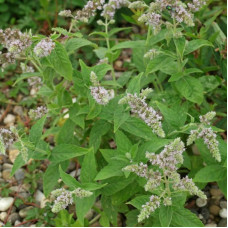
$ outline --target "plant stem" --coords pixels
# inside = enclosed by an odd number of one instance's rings
[[[89,223],[89,225],[91,225],[98,220],[101,216],[101,214],[98,214],[97,216],[92,219]]]

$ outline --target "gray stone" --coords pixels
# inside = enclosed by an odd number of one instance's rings
[[[197,198],[196,201],[196,205],[199,207],[203,207],[207,205],[207,199]]]
[[[7,211],[9,209],[12,204],[14,200],[14,198],[10,197],[6,197],[4,198],[0,198],[0,211]]]
[[[20,168],[21,169],[18,169],[15,173],[15,177],[17,181],[23,180],[25,176],[25,171],[24,170]]]
[[[209,209],[210,213],[214,215],[218,215],[220,210],[220,206],[219,208],[217,205],[213,205],[209,207]]]
[[[85,216],[85,218],[89,220],[89,221],[93,218],[94,212],[92,209],[90,209]]]
[[[13,167],[13,165],[8,163],[4,163],[3,166],[3,170],[10,169],[14,168]]]
[[[7,181],[13,181],[16,179],[12,176],[11,175],[11,169],[5,169],[4,171],[3,169],[2,175],[3,179]]]
[[[204,207],[203,209],[202,207],[201,213],[203,217],[207,220],[209,219],[210,215],[208,208]]]
[[[16,220],[19,220],[20,218],[19,214],[17,213],[13,213],[9,216],[8,221],[12,223],[10,224],[14,224]]]
[[[206,224],[205,227],[217,227],[217,224],[213,223],[209,223],[211,224]]]
[[[212,198],[221,199],[223,196],[223,194],[221,190],[216,188],[212,188],[210,191],[210,192],[212,196]]]
[[[227,201],[223,200],[221,201],[220,202],[220,207],[222,208],[226,208],[227,210]]]
[[[218,227],[227,227],[227,219],[221,219],[219,223],[218,222]]]
[[[14,113],[22,117],[23,115],[23,108],[20,106],[15,106],[13,110]]]
[[[219,212],[220,217],[223,218],[227,218],[227,209],[226,208],[222,208]]]
[[[19,211],[19,213],[20,217],[25,218],[26,217],[29,210],[34,209],[32,208],[34,207],[30,206],[28,207],[27,207]]]
[[[14,115],[10,114],[6,114],[8,115],[5,117],[3,122],[5,122],[3,123],[9,126],[12,126],[14,123],[16,119]]]

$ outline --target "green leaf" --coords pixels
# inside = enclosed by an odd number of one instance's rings
[[[80,179],[82,183],[87,182],[92,182],[97,174],[97,168],[95,155],[93,151],[90,151],[89,153],[85,155],[81,167]]]
[[[141,40],[137,40],[139,41],[127,41],[119,43],[115,45],[111,48],[112,51],[120,49],[133,48],[144,48],[145,46],[145,41]]]
[[[63,161],[76,157],[84,155],[90,152],[92,150],[88,148],[84,148],[71,144],[60,144],[55,147],[52,152],[49,160],[55,163]]]
[[[93,145],[95,153],[97,151],[100,145],[102,136],[104,136],[110,129],[110,124],[106,121],[102,119],[101,119],[97,121],[96,121],[94,125],[91,130],[89,138],[89,146],[92,147]]]
[[[127,92],[130,93],[134,94],[135,93],[139,93],[141,88],[141,79],[143,75],[143,73],[140,73],[140,74],[132,78],[128,85]]]
[[[44,116],[35,123],[32,127],[30,131],[29,137],[29,141],[33,143],[35,146],[38,143],[42,135],[44,124],[46,119],[46,115]]]
[[[105,227],[109,227],[110,225],[109,220],[107,216],[104,212],[101,212],[101,216],[99,222],[101,226]]]
[[[134,135],[145,139],[150,140],[153,138],[156,138],[155,134],[153,133],[151,128],[145,124],[142,120],[139,119],[134,117],[130,117],[122,124],[120,128],[125,131],[129,132],[129,133]]]
[[[81,184],[73,177],[69,174],[65,173],[62,169],[60,164],[59,167],[59,172],[60,176],[64,183],[65,184],[69,187],[73,189],[80,187],[81,187]]]
[[[193,213],[189,210],[181,207],[173,207],[173,214],[171,224],[171,226],[178,227],[202,227],[204,226],[200,219]]]
[[[162,113],[166,122],[173,128],[175,128],[175,130],[183,126],[184,125],[187,118],[187,114],[188,108],[185,102],[182,106],[179,102],[175,104],[170,105],[170,107],[162,103],[158,103],[157,101],[157,105],[159,109]]]
[[[131,27],[125,27],[123,28],[114,28],[109,31],[109,37],[113,36],[113,35],[122,31],[128,30],[133,28]]]
[[[187,43],[186,46],[185,50],[184,55],[187,55],[192,52],[199,49],[200,48],[204,46],[209,46],[213,47],[213,44],[210,42],[206,40],[200,39],[194,39],[196,40],[192,40]]]
[[[173,213],[172,207],[170,206],[166,206],[162,205],[160,208],[159,212],[159,216],[160,222],[163,228],[164,227],[169,227],[170,224],[172,219]]]
[[[103,180],[107,179],[111,177],[118,176],[122,176],[123,174],[122,168],[126,166],[127,164],[127,162],[121,161],[112,161],[112,162],[100,170],[100,171],[95,178],[95,180]]]
[[[174,59],[165,55],[158,55],[149,62],[146,69],[146,76],[151,73],[153,73],[159,70],[164,70],[164,67],[165,65],[167,69],[167,65],[172,65],[174,61],[172,60]],[[170,72],[169,72],[170,74],[172,73]]]
[[[194,182],[199,182],[206,183],[210,182],[219,181],[223,180],[226,175],[226,168],[221,166],[222,165],[210,165],[203,168],[198,172],[196,174],[194,178]]]
[[[60,43],[56,42],[55,48],[49,56],[47,57],[50,62],[52,66],[55,71],[66,79],[68,80],[72,80],[72,76],[73,72],[72,66],[66,51],[64,47]]]
[[[217,182],[218,185],[221,190],[226,198],[227,198],[227,175],[226,178],[222,180]]]
[[[87,213],[92,207],[94,204],[96,199],[96,195],[94,194],[89,197],[81,198],[74,197],[76,204],[75,202],[76,206],[76,214],[78,219],[83,226],[84,226],[84,218]]]
[[[14,86],[19,82],[22,80],[27,79],[31,77],[41,77],[42,76],[40,72],[27,72],[29,73],[24,73],[20,75],[20,78],[19,76],[15,82],[14,82],[13,86]]]
[[[112,202],[110,197],[107,197],[103,195],[101,198],[102,207],[104,212],[108,218],[109,220],[113,225],[113,226],[117,227],[117,214],[118,214],[115,206],[113,206]]]
[[[58,183],[58,180],[60,176],[59,171],[59,164],[50,164],[46,170],[43,177],[43,188],[45,196],[48,196],[49,194],[55,187]],[[62,166],[65,170],[67,167],[69,162],[67,161],[68,162],[61,163]]]
[[[181,59],[183,58],[183,56],[186,44],[186,41],[184,37],[180,37],[182,38],[175,38],[174,41],[177,51],[177,52]]]
[[[78,49],[85,46],[91,46],[96,47],[96,44],[92,43],[92,42],[82,38],[73,38],[71,39],[70,39],[66,42],[65,47],[68,54],[72,54],[73,53]]]
[[[193,77],[189,76],[185,76],[176,82],[175,85],[177,89],[180,93],[183,96],[188,100],[194,103],[201,104],[203,100],[203,87],[199,80]]]
[[[57,138],[56,140],[57,144],[73,144],[75,141],[74,133],[75,129],[75,125],[73,121],[71,119],[67,119],[64,124],[61,128],[59,132],[58,133]]]
[[[132,148],[132,144],[131,142],[128,138],[122,131],[118,130],[115,135],[115,139],[117,140],[115,140],[117,147],[118,151],[119,151],[125,154],[126,152],[130,152],[131,146]]]
[[[124,112],[124,110],[123,106],[119,105],[118,105],[115,110],[114,115],[114,133],[116,133],[119,128],[129,117],[129,113]]]
[[[131,204],[132,205],[139,210],[143,209],[142,208],[142,205],[145,205],[148,201],[149,203],[149,197],[151,196],[147,195],[141,195],[143,196],[138,196],[136,197],[132,200],[127,203],[127,204]]]

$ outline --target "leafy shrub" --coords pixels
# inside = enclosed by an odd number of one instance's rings
[[[30,159],[42,160],[47,159],[50,163],[43,177],[43,186],[45,195],[55,197],[53,212],[61,211],[58,218],[64,217],[64,223],[73,225],[72,216],[62,209],[76,201],[77,226],[88,224],[84,217],[94,204],[97,198],[101,199],[102,208],[100,222],[102,226],[117,225],[117,213],[125,213],[127,226],[203,226],[202,222],[192,213],[183,207],[189,195],[196,195],[201,198],[207,199],[201,189],[209,182],[216,181],[226,195],[226,145],[220,134],[225,130],[224,117],[224,103],[226,98],[224,49],[226,36],[216,21],[218,16],[223,12],[223,6],[209,7],[209,2],[199,1],[184,3],[180,1],[157,1],[148,5],[144,2],[138,1],[130,3],[126,0],[119,1],[111,0],[107,3],[101,0],[89,1],[82,10],[73,13],[69,10],[60,11],[60,16],[64,16],[72,21],[69,30],[58,27],[52,29],[53,33],[48,37],[23,33],[18,30],[5,29],[0,31],[0,38],[4,49],[1,57],[2,69],[7,69],[8,64],[20,62],[23,73],[16,83],[26,79],[38,87],[38,94],[43,97],[45,104],[30,110],[29,114],[33,124],[28,134],[23,134],[22,130],[14,128],[1,130],[1,152],[3,153],[13,141],[20,151],[12,170],[12,174]],[[115,27],[115,10],[123,7],[123,19],[139,30],[148,33],[130,34],[131,39],[118,43],[118,34],[128,34],[132,27]],[[92,20],[97,10],[101,10],[101,20],[97,21],[99,30],[86,35],[80,32],[79,26]],[[114,63],[121,56],[124,49],[131,50],[131,62],[125,62],[124,73],[118,74]],[[70,159],[76,159],[81,168],[80,181],[66,173]],[[86,58],[79,60],[79,50],[84,47],[96,54],[97,64],[88,63]],[[54,137],[54,142],[49,144],[48,137]],[[199,153],[194,153],[192,143],[196,147]],[[56,218],[56,223],[61,223],[61,219]],[[89,37],[96,37],[96,43]],[[64,183],[57,183],[60,177]],[[63,184],[69,188],[64,190]]]

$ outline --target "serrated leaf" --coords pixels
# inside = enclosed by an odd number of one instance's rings
[[[172,219],[173,213],[172,207],[170,206],[166,206],[162,205],[160,208],[159,212],[159,216],[160,222],[163,228],[164,227],[169,227]]]
[[[56,44],[54,50],[52,50],[52,53],[47,57],[52,66],[55,71],[66,79],[68,80],[72,80],[73,68],[66,51],[64,47],[60,43],[56,42]]]
[[[194,180],[194,182],[208,183],[209,182],[219,181],[223,180],[226,175],[227,172],[225,167],[223,167],[220,165],[210,165],[203,168],[197,172],[193,180]]]
[[[84,155],[90,152],[92,150],[88,148],[84,148],[71,144],[61,144],[59,145],[58,145],[53,149],[50,157],[49,160],[55,163],[56,163],[70,159],[76,157]]]
[[[171,226],[178,227],[202,227],[204,226],[200,219],[193,213],[189,210],[181,207],[173,207],[173,214],[172,219]]]
[[[176,82],[175,85],[177,89],[181,94],[183,96],[188,100],[194,103],[201,104],[203,101],[203,87],[199,80],[193,77],[189,76],[185,76]]]
[[[209,46],[213,47],[213,44],[210,42],[206,40],[200,39],[196,39],[189,41],[186,45],[186,46],[185,50],[184,55],[187,55],[192,52],[199,49],[200,48],[204,46]]]

